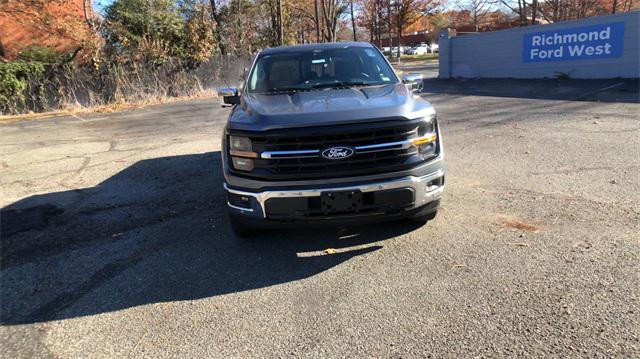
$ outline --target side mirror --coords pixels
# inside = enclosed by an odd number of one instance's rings
[[[221,97],[221,107],[228,107],[236,105],[240,103],[240,97],[238,89],[234,87],[229,87],[227,88],[218,88],[217,91],[218,96]]]
[[[422,74],[418,73],[410,73],[402,75],[402,79],[403,83],[408,87],[411,92],[421,92],[423,88],[423,78]]]

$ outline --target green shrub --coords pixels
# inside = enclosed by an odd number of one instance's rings
[[[18,60],[29,62],[38,62],[47,63],[51,64],[60,62],[64,54],[50,47],[37,45],[32,45],[25,48],[18,53]]]
[[[26,104],[28,89],[31,83],[37,83],[37,80],[43,76],[45,71],[45,65],[40,62],[23,62],[4,63],[0,63],[0,113],[4,114],[15,113],[19,112]]]

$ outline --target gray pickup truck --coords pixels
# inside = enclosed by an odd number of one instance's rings
[[[224,105],[232,107],[222,139],[222,160],[230,221],[236,234],[242,236],[250,235],[264,228],[294,223],[347,223],[404,218],[425,222],[435,217],[444,188],[444,167],[442,140],[434,107],[416,94],[422,87],[422,75],[409,73],[400,80],[385,57],[372,44],[356,42],[302,45],[266,49],[257,54],[242,87],[219,89]]]

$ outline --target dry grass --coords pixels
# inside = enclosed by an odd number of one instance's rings
[[[153,105],[193,100],[196,99],[217,98],[216,91],[204,91],[200,93],[186,96],[171,97],[147,99],[143,101],[129,102],[120,102],[97,106],[90,107],[74,106],[68,106],[60,110],[37,113],[31,112],[31,113],[15,115],[0,115],[0,123],[7,123],[28,120],[44,120],[56,117],[93,113],[110,113],[135,109],[142,108]]]
[[[25,100],[14,101],[10,100],[3,106],[5,113],[0,115],[0,120],[31,119],[47,117],[62,114],[71,114],[91,112],[110,112],[152,104],[215,96],[215,87],[238,85],[243,69],[248,64],[249,58],[223,57],[217,56],[205,62],[195,64],[175,59],[159,65],[141,63],[121,64],[106,64],[94,68],[86,65],[73,67],[51,67],[42,75],[29,79],[23,92],[15,97]]]

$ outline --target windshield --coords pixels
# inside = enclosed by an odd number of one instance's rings
[[[376,49],[363,47],[314,50],[303,50],[299,52],[285,52],[262,55],[257,59],[249,79],[247,88],[249,93],[274,93],[286,91],[294,91],[325,88],[355,86],[368,86],[390,84],[398,81],[392,69]]]

